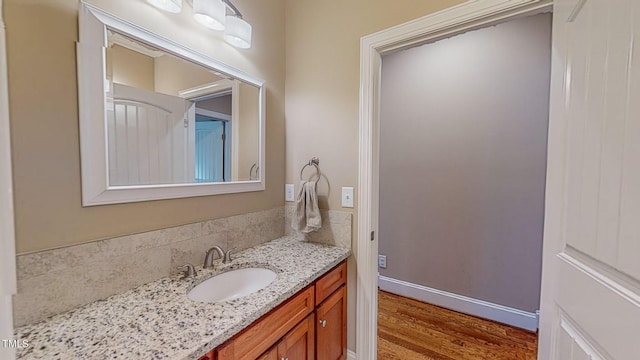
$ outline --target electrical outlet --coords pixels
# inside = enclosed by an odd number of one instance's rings
[[[354,206],[354,198],[353,200],[354,194],[354,188],[352,187],[342,187],[342,207],[349,208],[353,208]]]
[[[378,258],[378,264],[380,268],[386,268],[387,266],[387,257],[384,255],[379,255]]]
[[[285,184],[285,201],[293,201],[295,200],[294,189],[294,184]]]

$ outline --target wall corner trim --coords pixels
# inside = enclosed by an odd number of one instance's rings
[[[15,253],[15,233],[13,201],[13,190],[9,116],[8,75],[6,50],[6,38],[3,7],[3,1],[0,0],[0,250],[0,297],[0,339],[13,339],[12,294],[16,293],[17,287]],[[0,349],[0,358],[9,360],[16,358],[15,349],[4,347]]]
[[[483,318],[531,331],[536,331],[538,328],[538,316],[535,312],[533,313],[485,301],[461,295],[391,278],[383,276],[379,276],[379,286],[381,290],[386,291],[432,304],[456,311]]]
[[[6,33],[2,7],[4,2],[0,0],[0,246],[3,250],[0,254],[0,295],[11,295],[17,293],[17,282],[15,274],[15,233],[13,199],[13,186],[10,129],[9,112],[8,76],[6,38]]]
[[[348,350],[347,353],[347,360],[355,360],[357,359],[356,354],[356,353],[350,350]]]

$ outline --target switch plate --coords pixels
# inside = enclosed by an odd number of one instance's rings
[[[354,206],[354,198],[353,200],[354,194],[354,188],[352,187],[342,187],[342,207],[349,208],[353,208]]]
[[[294,184],[285,184],[285,201],[293,201],[295,200],[294,189]]]
[[[378,258],[378,266],[381,268],[386,268],[387,266],[387,259],[385,255],[379,255]]]

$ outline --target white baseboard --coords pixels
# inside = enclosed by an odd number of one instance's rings
[[[378,276],[379,289],[443,307],[456,311],[491,320],[510,325],[530,331],[536,331],[538,327],[538,318],[537,314],[524,311],[456,294],[383,276]]]
[[[347,360],[356,360],[356,353],[354,351],[348,350],[347,351]]]

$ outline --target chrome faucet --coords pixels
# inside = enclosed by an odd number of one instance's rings
[[[213,268],[214,252],[216,252],[219,256],[223,264],[227,264],[233,260],[231,257],[231,253],[237,249],[232,248],[225,252],[222,248],[216,245],[210,248],[206,253],[203,268]]]
[[[224,260],[226,255],[224,250],[220,247],[216,245],[207,250],[205,257],[203,268],[212,268],[213,266],[213,260],[214,252],[218,252],[219,258]]]

